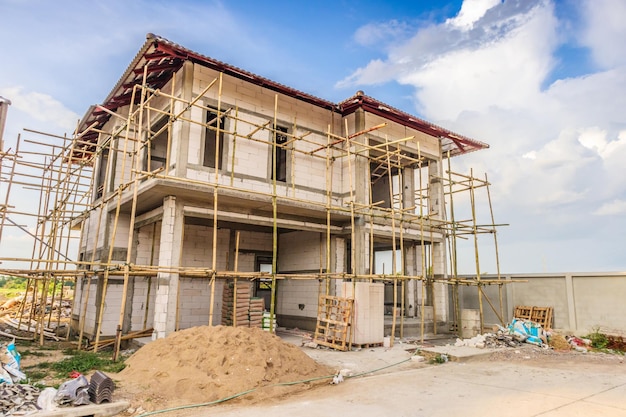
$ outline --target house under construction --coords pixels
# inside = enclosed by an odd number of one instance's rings
[[[161,338],[179,329],[208,324],[252,325],[264,310],[282,326],[313,330],[322,339],[345,342],[349,323],[349,341],[366,344],[382,342],[385,318],[390,319],[395,333],[397,319],[414,318],[431,325],[459,321],[448,290],[458,284],[474,284],[456,279],[456,236],[495,232],[494,225],[477,226],[475,217],[464,223],[454,219],[452,195],[467,190],[474,208],[474,189],[488,186],[488,181],[451,172],[450,158],[489,147],[485,144],[449,131],[387,105],[360,92],[339,103],[329,102],[200,54],[151,33],[103,104],[89,108],[74,134],[39,168],[52,179],[42,188],[47,207],[38,213],[39,224],[48,226],[37,239],[40,249],[33,252],[32,268],[12,273],[38,280],[76,279],[72,319],[74,333],[92,339],[153,329],[153,337]],[[4,173],[13,179],[21,160],[13,153],[3,152]],[[78,260],[62,253],[71,234],[80,231]],[[3,207],[2,225],[8,224],[10,208],[8,197]],[[476,251],[478,284],[481,275]]]

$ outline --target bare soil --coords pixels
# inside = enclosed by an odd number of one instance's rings
[[[314,379],[334,374],[334,369],[317,363],[296,346],[285,342],[278,337],[260,329],[252,328],[213,326],[201,326],[176,332],[163,339],[156,340],[142,347],[126,360],[127,367],[121,373],[108,375],[117,382],[116,397],[128,399],[131,403],[131,411],[142,410],[149,411],[187,404],[211,402],[251,390],[259,389],[235,401],[253,402],[270,398],[276,399],[290,393],[309,389],[317,384],[328,383],[328,379],[312,381],[304,384],[280,386],[275,384]]]

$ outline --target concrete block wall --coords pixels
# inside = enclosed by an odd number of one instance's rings
[[[184,231],[184,241],[182,255],[182,265],[186,267],[211,268],[213,264],[213,251],[212,247],[213,237],[213,227],[186,224]],[[217,270],[225,270],[228,256],[230,233],[230,229],[218,229],[217,266]]]
[[[121,303],[123,292],[123,281],[117,280],[112,280],[109,277],[109,283],[105,298],[103,318],[101,328],[101,336],[114,336],[119,322]]]
[[[161,222],[157,222],[155,227],[152,223],[142,227],[135,232],[136,251],[134,263],[138,265],[159,265],[160,236],[161,234]]]
[[[179,306],[179,328],[182,329],[198,326],[209,324],[210,311],[211,287],[209,279],[195,278],[181,278],[180,282],[181,288]],[[224,284],[222,280],[216,280],[215,284],[213,320],[212,324],[218,326],[221,322],[222,298]]]
[[[229,76],[224,76],[222,88],[222,108],[239,106],[238,115],[237,132],[238,136],[249,134],[259,126],[274,120],[274,102],[276,93],[259,86],[252,85]],[[326,131],[332,119],[336,119],[332,124],[336,126],[340,125],[338,117],[329,111],[283,95],[279,95],[277,118],[280,124],[291,129],[295,121],[298,127],[293,134],[300,135],[308,132],[307,140],[319,142],[319,145],[296,141],[293,145],[304,150],[314,150],[327,143]],[[236,187],[267,193],[272,189],[268,187],[271,167],[271,145],[238,138],[234,170],[237,175],[243,175],[245,179],[236,181]],[[277,194],[323,203],[325,199],[326,179],[325,180],[326,164],[324,159],[317,158],[294,152],[296,172],[294,178],[296,189],[294,196],[289,172],[287,184],[278,184]],[[195,65],[194,93],[198,94],[211,82],[220,76],[217,72]],[[192,128],[189,149],[189,164],[199,164],[201,148],[202,127]],[[272,133],[266,129],[260,129],[251,138],[271,142]],[[226,145],[224,159],[226,171],[231,171],[232,146]],[[201,173],[196,172],[188,174],[191,178],[210,182],[214,180],[211,176]],[[217,88],[212,88],[206,94],[207,100],[217,101],[218,96]],[[234,121],[226,121],[225,131],[234,130]],[[199,110],[191,114],[198,120],[202,120],[203,113]],[[339,171],[332,179],[338,184],[342,178]],[[225,174],[227,180],[224,184],[230,184],[230,176]],[[291,158],[288,157],[288,171],[291,167]],[[227,142],[233,139],[226,134]],[[202,167],[199,171],[208,171]],[[254,179],[260,181],[256,185]]]
[[[308,271],[319,271],[321,265],[324,269],[326,265],[326,250],[325,239],[323,242],[323,246],[320,251],[321,239],[321,234],[316,232],[294,231],[295,232],[282,233],[279,240],[278,269],[281,273]]]
[[[273,238],[272,233],[257,232],[251,231],[240,231],[240,241],[239,246],[240,250],[252,250],[262,252],[272,252],[273,248]],[[241,254],[240,256],[240,262],[241,260]]]
[[[600,329],[608,333],[626,335],[626,276],[614,275],[597,276],[592,275],[588,276],[583,274],[574,276],[565,276],[566,288],[570,280],[571,292],[575,301],[572,318],[578,328],[591,332],[595,329]]]
[[[113,246],[117,248],[128,248],[128,240],[130,228],[130,216],[125,213],[121,213],[118,217],[117,225]],[[115,222],[115,217],[111,216],[109,226],[112,232]]]
[[[256,256],[252,253],[240,253],[238,259],[238,266],[237,270],[240,272],[254,272],[256,267]]]
[[[88,278],[80,278],[76,287],[76,292],[74,297],[74,301],[72,309],[72,315],[78,317],[82,312],[86,297],[88,296],[86,307],[85,324],[84,331],[88,334],[93,334],[95,327],[96,305],[97,280],[92,278],[88,291]]]
[[[503,286],[505,321],[510,322],[516,306],[553,307],[554,329],[578,335],[584,335],[598,329],[609,334],[626,335],[626,304],[623,296],[626,292],[626,272],[592,273],[515,274],[500,275],[502,280],[527,281],[510,283]],[[461,308],[479,308],[476,287],[461,287],[460,292]],[[497,285],[484,287],[493,304],[499,309]],[[499,322],[490,307],[484,305],[485,321],[486,326]],[[496,275],[483,275],[483,279],[497,279]]]
[[[131,307],[132,308],[131,325],[131,331],[138,331],[143,329],[145,319],[147,329],[153,326],[155,300],[156,296],[156,291],[157,279],[154,277],[135,277],[133,299]]]
[[[106,229],[105,225],[107,220],[105,216],[100,216],[100,211],[103,209],[99,207],[93,210],[91,215],[87,218],[86,222],[87,222],[83,230],[83,236],[82,245],[79,251],[84,254],[87,253],[91,253],[94,249],[94,244],[97,238],[98,244],[96,248],[103,246],[105,234],[104,232]],[[91,260],[90,255],[83,260]],[[100,222],[100,228],[98,228],[98,222]]]
[[[204,136],[204,126],[192,122],[190,126],[187,152],[188,164],[201,166],[203,162],[203,146],[202,144]],[[200,107],[192,107],[190,116],[192,120],[205,120],[206,114]]]
[[[279,280],[277,292],[277,314],[281,315],[316,318],[317,316],[319,287],[321,283],[317,280]],[[304,306],[300,310],[300,305]]]

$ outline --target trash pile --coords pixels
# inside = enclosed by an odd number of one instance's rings
[[[34,304],[28,300],[22,305],[25,300],[24,296],[19,296],[8,300],[0,305],[0,336],[11,337],[16,336],[21,332],[38,332],[39,324],[34,318],[41,319],[42,315],[46,320],[46,327],[44,329],[44,336],[48,339],[59,341],[61,336],[65,336],[69,328],[68,322],[71,317],[72,303],[70,299],[63,299],[48,297],[43,305],[38,298]]]
[[[13,384],[26,379],[26,375],[20,371],[21,356],[17,351],[14,340],[6,345],[3,349],[2,355],[0,357],[0,383]]]
[[[114,384],[112,380],[100,371],[96,371],[90,382],[84,375],[78,374],[75,378],[65,382],[57,389],[50,387],[46,388],[41,391],[35,386],[24,384],[0,383],[0,416],[14,416],[31,414],[40,410],[47,411],[52,411],[67,407],[73,407],[92,404],[99,404],[103,402],[110,402]]]
[[[40,391],[37,387],[20,383],[27,380],[27,375],[21,371],[21,356],[15,346],[15,342],[13,341],[3,347],[3,353],[0,357],[0,416],[26,415],[41,410],[52,411],[62,407],[88,405],[94,403],[111,402],[114,385],[113,380],[98,370],[91,378],[91,382],[82,374],[75,372],[71,375],[72,379],[65,382],[59,386],[58,390],[50,387]]]
[[[37,404],[39,394],[39,389],[31,385],[19,384],[9,384],[4,382],[0,384],[0,416],[24,415],[38,411],[40,408]]]
[[[527,343],[542,347],[547,347],[550,333],[543,329],[540,324],[527,320],[514,319],[506,328],[498,325],[494,326],[494,333],[487,333],[478,335],[468,339],[457,339],[454,346],[467,346],[481,348],[489,348],[516,347],[523,343]]]

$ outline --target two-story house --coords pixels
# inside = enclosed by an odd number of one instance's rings
[[[265,299],[265,309],[276,315],[279,325],[313,329],[318,312],[318,297],[320,293],[340,294],[346,282],[385,283],[384,303],[404,307],[403,314],[414,318],[424,313],[419,305],[434,306],[437,317],[444,322],[447,314],[446,285],[431,285],[421,292],[428,278],[446,277],[444,192],[441,181],[446,158],[485,148],[486,144],[449,131],[394,108],[360,92],[339,103],[330,102],[200,54],[151,34],[102,104],[89,109],[81,122],[75,152],[94,155],[93,207],[83,219],[80,258],[95,272],[79,280],[74,307],[74,328],[82,328],[87,336],[114,334],[119,324],[124,333],[154,327],[157,338],[193,325],[221,324],[230,304],[223,291],[236,276],[240,286],[249,283],[250,295]]]

